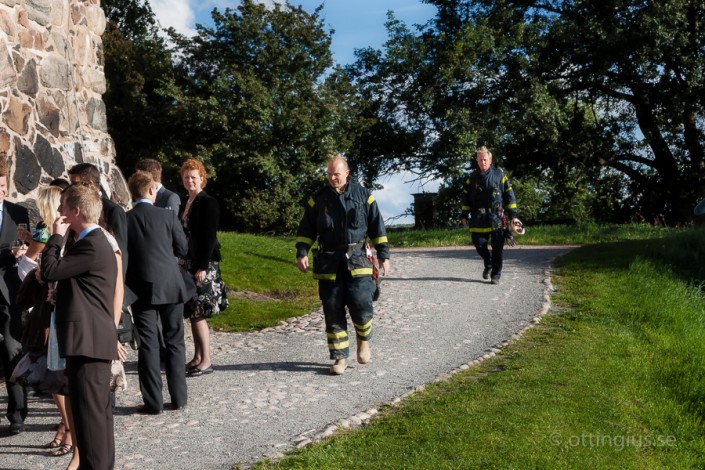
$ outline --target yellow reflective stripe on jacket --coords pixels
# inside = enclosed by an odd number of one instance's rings
[[[315,202],[313,198],[314,197],[310,197],[308,201],[309,206],[313,208],[315,206]]]
[[[336,275],[335,273],[331,274],[317,274],[315,273],[312,275],[313,279],[320,280],[324,280],[335,281],[336,279]]]
[[[472,207],[463,205],[462,207],[461,205],[461,210],[466,211],[470,211]]]
[[[375,202],[375,199],[371,194],[368,198],[367,203],[370,205]]]
[[[485,227],[474,227],[469,229],[470,232],[481,233],[489,233],[493,231],[493,228],[489,227],[483,228]]]
[[[358,268],[360,269],[355,269],[350,271],[353,277],[367,275],[372,275],[373,273],[373,268]]]
[[[510,204],[505,207],[508,209],[515,209],[517,208],[517,204],[515,203],[511,204]]]
[[[298,236],[300,237],[296,237],[295,242],[296,243],[304,243],[310,246],[311,246],[314,244],[314,240],[304,237]]]
[[[370,242],[372,245],[376,245],[382,243],[388,243],[388,239],[387,236],[384,236],[376,238],[370,240]]]

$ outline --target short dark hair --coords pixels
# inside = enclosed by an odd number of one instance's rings
[[[96,189],[100,190],[100,172],[98,168],[94,165],[89,163],[82,163],[72,166],[68,171],[68,175],[78,175],[83,182],[88,182],[93,184]]]
[[[56,178],[49,183],[49,186],[55,186],[61,188],[62,190],[68,188],[66,187],[70,186],[70,182],[63,178]]]
[[[154,181],[158,183],[161,182],[162,168],[160,162],[155,159],[141,159],[135,166],[135,170],[147,172],[151,174]]]

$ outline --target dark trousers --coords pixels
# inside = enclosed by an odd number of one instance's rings
[[[66,370],[69,386],[69,397],[73,415],[75,436],[80,452],[80,469],[85,470],[110,470],[114,468],[115,462],[115,452],[113,418],[110,396],[111,361],[80,356],[68,356],[66,360]]]
[[[135,323],[140,337],[141,343],[138,353],[138,372],[141,390],[145,406],[151,409],[159,410],[163,409],[162,382],[160,367],[160,346],[158,328],[160,324],[165,345],[165,354],[164,358],[166,379],[170,397],[173,406],[181,407],[187,405],[187,390],[185,370],[185,351],[182,303],[174,304],[150,305],[138,301],[132,305]]]
[[[501,276],[503,264],[504,230],[500,229],[484,233],[472,232],[472,242],[475,247],[477,252],[483,259],[485,268],[491,268],[491,277],[497,277]],[[489,250],[488,245],[491,245],[492,251]]]
[[[347,358],[349,354],[349,340],[347,330],[346,305],[356,331],[357,338],[365,341],[370,339],[372,330],[373,306],[372,297],[376,287],[371,276],[364,276],[353,278],[343,262],[343,267],[337,274],[335,281],[319,281],[319,296],[322,302],[325,320],[326,332],[330,358],[334,360]]]
[[[27,407],[26,390],[20,385],[9,381],[12,372],[22,356],[22,346],[21,342],[22,332],[22,314],[21,310],[7,305],[0,305],[0,333],[3,338],[0,342],[0,363],[4,372],[8,399],[8,403],[6,415],[8,419],[11,423],[23,423],[27,413]]]

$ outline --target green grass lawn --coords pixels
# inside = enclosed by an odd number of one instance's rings
[[[433,384],[397,406],[389,407],[362,429],[340,432],[336,437],[314,444],[281,461],[257,465],[261,468],[357,469],[404,468],[603,469],[705,468],[705,365],[705,297],[700,287],[705,280],[705,231],[694,229],[645,231],[631,226],[616,234],[608,227],[571,236],[552,227],[546,230],[543,243],[590,243],[557,260],[554,272],[554,307],[541,323],[491,359],[442,383]],[[293,265],[293,247],[278,239],[275,248],[264,251],[291,264],[289,270],[314,285],[309,276],[299,274]],[[445,239],[441,234],[426,234],[436,240]],[[541,228],[533,229],[540,244]],[[424,237],[415,233],[416,243]]]
[[[220,263],[223,278],[230,291],[230,305],[227,310],[209,320],[209,325],[214,329],[226,331],[252,331],[275,325],[281,320],[311,312],[318,307],[317,286],[310,274],[304,275],[296,269],[295,259],[294,238],[276,238],[227,232],[218,233],[224,260]]]

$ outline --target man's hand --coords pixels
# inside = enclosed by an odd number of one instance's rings
[[[56,218],[53,224],[53,233],[58,234],[64,237],[69,228],[69,224],[66,221],[66,216],[60,216]]]
[[[380,269],[383,276],[388,275],[390,272],[390,263],[389,259],[384,259],[386,260],[381,260],[380,265]]]
[[[462,218],[461,221],[463,226],[467,227],[468,225],[468,219],[464,218]]]
[[[206,278],[206,271],[204,270],[199,270],[195,273],[194,277],[197,285],[199,285],[199,286],[203,284]]]
[[[297,267],[302,273],[306,273],[308,272],[309,262],[308,256],[305,256],[297,258]]]

